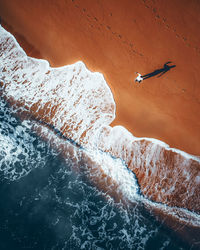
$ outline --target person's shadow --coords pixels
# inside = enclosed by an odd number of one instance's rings
[[[167,62],[166,62],[163,67],[164,68],[158,69],[148,74],[142,76],[143,80],[145,80],[151,77],[153,77],[157,75],[159,75],[156,77],[160,77],[170,70],[172,68],[176,67],[176,65],[167,65],[171,63],[171,61]]]

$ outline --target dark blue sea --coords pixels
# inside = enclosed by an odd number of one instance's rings
[[[135,204],[131,206],[125,206],[124,204],[115,202],[112,197],[104,193],[91,183],[88,177],[82,172],[75,171],[55,149],[51,149],[47,142],[42,141],[36,134],[25,126],[15,116],[11,109],[7,106],[3,100],[0,100],[0,195],[1,199],[0,208],[0,250],[13,250],[32,249],[36,250],[49,249],[98,249],[114,249],[150,249],[154,250],[159,249],[191,249],[188,245],[176,237],[173,231],[156,221],[150,212],[146,211],[141,204]]]

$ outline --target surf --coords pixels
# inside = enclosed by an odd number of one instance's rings
[[[147,209],[151,208],[160,220],[164,216],[171,216],[176,221],[199,228],[199,219],[200,206],[199,202],[200,174],[199,168],[200,159],[177,149],[172,149],[165,143],[154,139],[146,138],[136,138],[122,126],[117,126],[113,128],[109,126],[115,118],[115,111],[116,107],[112,93],[102,74],[91,72],[87,69],[83,62],[79,62],[59,68],[51,68],[47,61],[28,57],[12,35],[0,26],[0,42],[1,46],[0,55],[0,69],[1,95],[12,108],[14,114],[22,120],[24,126],[30,128],[65,158],[70,160],[76,171],[80,171],[79,166],[86,166],[81,170],[87,173],[88,178],[101,190],[109,194],[117,200],[123,200],[129,204],[140,202],[145,205]],[[11,152],[9,138],[1,137],[1,141],[5,141],[7,150]]]

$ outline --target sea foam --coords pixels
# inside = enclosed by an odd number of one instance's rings
[[[61,132],[67,137],[82,145],[93,146],[98,129],[104,124],[108,125],[112,122],[115,116],[115,103],[111,92],[101,73],[93,73],[88,70],[82,62],[78,62],[72,65],[56,68],[51,68],[46,60],[39,60],[28,57],[19,45],[13,36],[0,27],[0,40],[1,48],[0,52],[1,64],[0,79],[2,83],[3,94],[7,99],[11,99],[20,105],[20,112],[31,114],[33,118],[40,120],[52,126]]]
[[[186,208],[193,211],[200,212],[199,192],[200,186],[198,179],[200,175],[200,159],[178,150],[170,149],[168,145],[158,140],[143,138],[136,138],[124,128],[120,126],[112,128],[108,125],[115,119],[115,104],[113,96],[110,89],[104,79],[102,74],[90,72],[81,61],[72,65],[56,68],[51,68],[46,60],[39,60],[28,57],[11,34],[0,27],[0,72],[1,92],[4,98],[10,103],[21,118],[36,120],[48,127],[55,132],[59,131],[64,137],[69,139],[88,150],[99,150],[106,152],[123,161],[126,166],[136,174],[141,190],[145,197],[154,201],[163,203],[173,207],[177,207]],[[116,172],[111,172],[110,168],[104,167],[101,171],[111,180],[122,183],[120,175]],[[100,159],[101,157],[98,153],[95,158]],[[134,197],[137,189],[134,188]]]

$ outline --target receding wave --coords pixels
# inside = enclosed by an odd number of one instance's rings
[[[0,99],[0,115],[1,125],[0,134],[1,138],[0,163],[0,194],[3,201],[0,205],[1,218],[0,239],[1,249],[45,249],[142,249],[155,246],[155,242],[159,241],[158,247],[173,247],[177,249],[181,244],[173,242],[161,225],[157,225],[156,221],[147,216],[142,204],[138,186],[134,174],[126,168],[122,160],[111,157],[108,153],[80,148],[72,142],[56,135],[53,131],[35,122],[26,120],[22,122],[12,115],[13,110],[7,106],[4,100]],[[123,207],[122,199],[126,202],[133,202],[134,206]],[[111,196],[118,201],[117,208]]]
[[[146,197],[154,201],[163,203],[172,206],[186,208],[192,211],[200,212],[200,202],[194,202],[200,200],[200,194],[198,190],[200,190],[200,166],[198,158],[176,149],[170,149],[168,145],[158,140],[145,138],[136,138],[125,129],[119,126],[114,128],[108,127],[103,128],[98,147],[107,152],[109,152],[116,157],[123,159],[128,166],[136,175],[143,193]]]
[[[9,104],[13,113],[24,121],[19,125],[15,126],[16,121],[11,114],[7,114],[10,125],[2,125],[0,140],[2,144],[0,169],[8,179],[15,180],[25,176],[41,164],[41,155],[45,155],[46,150],[59,153],[76,172],[83,172],[91,182],[101,190],[118,201],[123,200],[129,204],[141,204],[148,209],[152,210],[159,219],[166,216],[173,217],[172,221],[177,221],[200,229],[200,192],[200,159],[178,150],[172,149],[166,144],[158,140],[145,138],[136,138],[121,126],[111,127],[109,125],[115,117],[115,104],[112,93],[105,81],[102,74],[90,72],[81,61],[72,65],[56,68],[51,68],[47,61],[34,59],[27,56],[12,35],[0,27],[0,73],[1,95]],[[30,134],[30,130],[39,135],[42,140],[47,142],[50,147],[44,150],[41,143],[37,144],[39,154],[35,155],[34,136]],[[23,168],[23,164],[26,160],[26,153],[27,149],[32,160],[30,165],[25,164],[27,168]],[[6,103],[2,101],[2,110],[6,109]],[[125,238],[129,238],[126,232],[122,232]],[[7,132],[3,132],[7,126]],[[14,163],[19,162],[19,166]]]
[[[115,114],[115,105],[112,94],[105,81],[102,74],[98,73],[90,73],[82,62],[78,62],[72,65],[59,68],[51,68],[46,60],[38,60],[28,57],[25,53],[19,46],[13,36],[7,32],[1,27],[1,35],[0,39],[1,47],[1,87],[3,94],[7,99],[12,100],[20,107],[19,113],[27,113],[36,119],[47,123],[60,131],[67,137],[82,145],[94,143],[96,132],[103,124],[108,125],[113,121]]]

